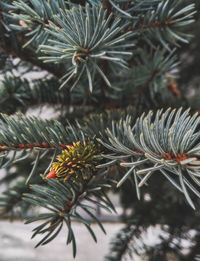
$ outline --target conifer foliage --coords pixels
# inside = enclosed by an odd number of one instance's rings
[[[182,251],[181,239],[187,238],[190,244],[189,257],[198,260],[197,246],[200,242],[199,210],[200,186],[200,123],[199,108],[196,104],[189,109],[189,104],[178,85],[178,72],[181,48],[192,41],[191,26],[194,22],[198,6],[187,0],[85,0],[0,0],[0,152],[0,166],[6,170],[6,175],[0,179],[0,184],[9,184],[0,199],[0,216],[11,217],[26,217],[26,223],[38,222],[32,236],[43,235],[37,246],[44,245],[55,239],[65,224],[67,228],[67,244],[72,244],[73,256],[77,254],[76,239],[73,229],[73,221],[81,222],[96,242],[97,238],[91,225],[94,221],[105,234],[101,219],[96,214],[96,208],[103,209],[109,212],[115,212],[115,208],[107,192],[117,191],[120,196],[122,207],[131,209],[131,214],[123,216],[125,226],[111,243],[110,253],[106,255],[105,260],[116,261],[123,260],[136,254],[147,257],[151,260],[166,260],[170,254],[186,259]],[[149,227],[156,224],[169,236],[161,238],[160,244],[152,248],[143,241],[143,235]],[[48,107],[56,112],[54,118],[47,119],[30,115],[38,106],[42,109]],[[36,215],[33,208],[46,209],[42,214]],[[190,228],[197,232],[193,238],[190,234]],[[184,215],[186,224],[179,215]]]

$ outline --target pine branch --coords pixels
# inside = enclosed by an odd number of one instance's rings
[[[183,7],[181,0],[175,2],[173,1],[163,1],[158,4],[157,8],[149,11],[143,16],[141,16],[139,20],[135,22],[133,27],[128,29],[128,31],[137,32],[141,41],[142,38],[148,42],[148,46],[150,42],[153,46],[154,44],[153,40],[159,41],[166,49],[170,50],[170,45],[175,46],[173,45],[179,46],[178,42],[189,43],[188,39],[190,39],[191,35],[184,33],[182,29],[194,22],[193,16],[196,13],[194,4],[187,5]]]
[[[26,176],[25,169],[29,174],[26,182],[33,181],[33,177],[41,177],[33,174],[43,172],[42,184],[37,184],[30,187],[23,183],[7,190],[4,196],[0,198],[0,205],[4,214],[22,203],[21,198],[23,191],[26,206],[31,204],[48,209],[46,213],[28,218],[27,223],[41,220],[41,224],[34,229],[33,236],[43,235],[37,246],[46,244],[55,238],[66,223],[68,232],[67,244],[72,243],[74,257],[76,253],[76,236],[73,231],[72,221],[76,220],[84,224],[95,241],[97,236],[91,227],[91,222],[96,222],[105,233],[102,224],[95,215],[96,206],[110,211],[115,209],[106,194],[114,182],[119,187],[127,180],[131,184],[135,184],[137,197],[142,201],[135,201],[135,192],[129,191],[129,186],[122,188],[123,196],[134,211],[129,216],[136,223],[120,231],[113,243],[110,253],[106,260],[118,261],[137,251],[147,254],[151,258],[164,259],[168,250],[179,252],[182,247],[180,241],[187,236],[191,244],[194,237],[190,235],[190,229],[197,228],[198,212],[195,220],[191,219],[192,209],[182,204],[183,193],[190,206],[194,207],[195,196],[200,197],[200,118],[198,114],[190,115],[189,111],[173,110],[158,110],[154,115],[151,111],[136,118],[139,111],[146,109],[147,104],[137,105],[137,95],[155,105],[157,95],[167,88],[176,96],[178,92],[173,77],[177,65],[176,58],[171,48],[181,42],[187,43],[190,36],[182,31],[194,21],[194,5],[181,0],[174,1],[170,0],[90,0],[86,1],[72,0],[67,1],[63,0],[1,0],[0,5],[0,49],[47,70],[60,79],[33,81],[33,88],[27,82],[16,77],[8,77],[3,80],[0,89],[0,104],[3,112],[12,113],[17,109],[26,110],[29,106],[44,103],[68,105],[63,109],[61,122],[17,114],[13,116],[0,115],[0,166],[5,169],[17,162],[27,162],[32,167],[23,167],[23,172],[17,169],[18,175]],[[141,240],[141,235],[151,223],[160,225],[170,235],[152,248],[143,244],[143,250],[137,244],[137,239]],[[74,107],[81,105],[82,112],[79,117],[88,112],[86,106],[91,105],[97,114],[87,115],[80,123],[76,122]],[[121,108],[134,103],[136,107],[100,113],[104,107]],[[151,186],[147,187],[145,196],[141,197],[140,188],[147,183],[153,175]],[[64,92],[58,92],[58,83],[69,88]],[[71,126],[66,119],[67,111],[75,124]],[[181,220],[175,215],[177,211],[186,215]],[[195,244],[194,252],[187,255],[193,258],[198,253]],[[40,169],[40,162],[46,163],[45,167]],[[164,175],[167,181],[160,184]],[[118,181],[111,180],[112,173]],[[177,189],[174,194],[171,184]],[[162,202],[159,197],[164,192]],[[179,242],[171,246],[175,239]],[[5,177],[2,182],[11,180]],[[9,66],[14,71],[16,67]],[[149,200],[144,199],[149,194]],[[69,91],[76,87],[73,92]]]
[[[22,114],[18,114],[13,116],[8,116],[1,113],[3,120],[1,120],[0,146],[0,150],[3,151],[17,150],[32,149],[36,148],[40,149],[49,150],[53,149],[54,150],[58,149],[65,148],[67,144],[70,144],[75,141],[80,134],[76,134],[77,136],[70,131],[71,126],[67,130],[63,125],[57,121],[53,120],[43,120],[36,117],[27,117]]]
[[[114,208],[113,207],[110,202],[104,197],[103,190],[109,186],[108,184],[104,184],[100,182],[95,181],[95,177],[98,178],[98,173],[94,173],[87,179],[86,179],[83,185],[76,181],[76,184],[70,180],[66,183],[59,181],[48,179],[50,180],[46,180],[48,186],[40,186],[36,185],[30,186],[34,192],[33,194],[25,194],[25,201],[48,209],[51,213],[41,214],[37,217],[29,218],[26,223],[30,223],[35,221],[47,219],[43,224],[35,228],[32,238],[39,234],[47,233],[40,242],[36,246],[42,245],[46,244],[55,238],[59,232],[64,222],[67,226],[68,230],[68,235],[67,244],[72,243],[73,249],[73,254],[75,258],[76,252],[76,240],[73,231],[72,227],[71,220],[77,220],[84,224],[88,230],[95,241],[96,241],[96,236],[90,225],[90,223],[87,218],[83,217],[77,209],[81,209],[95,221],[99,225],[103,232],[105,232],[100,221],[96,218],[91,209],[91,202],[109,211]],[[81,202],[85,199],[84,203]]]
[[[41,42],[41,50],[53,57],[43,57],[45,62],[54,62],[63,64],[65,62],[65,67],[68,73],[64,75],[62,79],[66,79],[60,87],[66,86],[67,83],[74,78],[72,88],[78,83],[84,70],[87,76],[90,90],[91,92],[93,88],[92,84],[94,76],[97,72],[101,75],[107,85],[110,86],[110,83],[102,69],[96,64],[96,59],[105,60],[118,64],[119,66],[126,67],[126,63],[122,56],[116,58],[109,54],[109,51],[115,42],[115,48],[120,48],[120,42],[124,41],[130,33],[126,33],[121,36],[118,36],[119,31],[118,27],[119,23],[115,18],[111,24],[111,15],[109,15],[109,10],[103,12],[102,7],[89,7],[87,4],[85,8],[80,7],[80,8],[71,9],[69,13],[74,13],[72,17],[68,17],[66,8],[60,8],[59,5],[65,6],[64,1],[58,4],[52,3],[45,4],[39,0],[31,7],[26,3],[14,1],[14,5],[23,13],[19,14],[14,13],[14,17],[26,24],[25,28],[17,25],[12,25],[12,29],[23,30],[28,29],[35,32],[30,40],[25,45],[25,47],[37,39],[43,39]],[[79,38],[79,42],[73,42],[71,37]],[[103,28],[101,24],[106,16],[108,16]],[[130,51],[124,51],[122,55],[131,55]],[[66,65],[67,59],[72,59],[72,64]],[[89,17],[91,14],[95,20],[93,23]],[[87,42],[84,43],[85,32],[87,35]],[[66,28],[67,23],[71,27],[70,31]],[[42,13],[45,13],[47,17],[42,17]],[[68,33],[71,38],[65,38]],[[54,47],[58,42],[60,47]],[[120,51],[115,50],[116,56]],[[66,51],[72,52],[67,55],[66,56]],[[50,11],[52,6],[54,6],[53,11]],[[76,18],[77,20],[81,27],[77,25]],[[59,37],[55,34],[59,31]],[[59,40],[55,42],[54,37]],[[45,9],[42,12],[39,8]],[[77,71],[80,74],[76,77]],[[108,6],[109,2],[106,2],[106,6]],[[48,42],[45,40],[51,38]],[[40,45],[39,41],[36,45]],[[75,51],[74,49],[74,45],[76,45]],[[84,20],[88,21],[86,24]],[[30,35],[28,31],[27,36]],[[103,39],[110,39],[106,41]],[[105,35],[105,29],[107,33]],[[63,44],[65,47],[63,50]],[[66,10],[65,12],[61,10]],[[63,27],[65,31],[63,32]],[[110,28],[111,25],[112,31]]]
[[[21,47],[24,43],[23,38],[21,38],[20,34],[19,36],[15,35],[10,35],[9,32],[4,30],[2,35],[1,33],[0,49],[12,56],[14,57],[18,57],[22,60],[40,68],[43,70],[47,71],[52,74],[59,78],[62,76],[62,70],[56,66],[53,67],[43,63],[43,62],[37,59],[36,58],[34,50],[31,48],[21,49]]]
[[[126,24],[119,27],[121,21],[117,18],[111,22],[112,14],[105,20],[106,14],[108,13],[98,6],[90,8],[87,4],[85,8],[82,7],[73,9],[68,12],[61,11],[60,16],[55,16],[54,18],[56,23],[51,23],[46,31],[53,37],[49,41],[49,45],[41,45],[41,51],[48,55],[40,58],[46,62],[50,62],[63,63],[71,60],[70,68],[68,68],[68,72],[62,77],[63,83],[61,84],[61,88],[65,86],[74,76],[76,76],[75,81],[72,86],[71,89],[78,83],[83,75],[87,76],[90,92],[92,92],[94,79],[97,73],[102,77],[107,85],[111,87],[111,84],[107,77],[98,65],[97,61],[107,60],[109,63],[113,63],[123,68],[127,68],[125,58],[133,53],[127,50],[120,53],[120,50],[123,46],[125,40],[130,37],[130,33],[125,33],[119,36],[119,33],[122,27],[126,26]],[[126,46],[132,47],[133,45],[129,40]],[[89,18],[93,16],[93,21]],[[77,20],[80,25],[78,27]]]
[[[32,178],[37,171],[39,162],[44,156],[50,157],[49,161],[50,163],[45,172],[46,174],[49,169],[51,164],[55,158],[57,153],[63,149],[67,149],[67,146],[77,141],[81,141],[83,142],[87,140],[84,136],[83,132],[79,129],[75,129],[69,124],[66,128],[59,122],[54,120],[50,121],[39,119],[35,117],[27,117],[21,114],[10,116],[1,114],[2,119],[0,122],[1,127],[0,136],[1,167],[4,168],[10,165],[14,162],[26,160],[26,158],[30,156],[35,159],[33,165],[32,169],[27,179],[27,183]]]
[[[46,64],[37,59],[34,49],[31,46],[25,49],[21,47],[26,43],[26,39],[22,33],[21,32],[25,30],[22,26],[18,26],[19,32],[20,33],[15,33],[9,29],[9,23],[13,22],[13,18],[11,14],[9,13],[13,13],[17,9],[12,5],[12,2],[8,3],[8,1],[4,2],[3,0],[0,4],[1,11],[0,9],[1,16],[0,21],[1,19],[0,28],[1,33],[0,42],[0,49],[4,51],[10,55],[15,57],[15,56],[20,58],[20,59],[40,68],[43,70],[47,71],[56,76],[60,78],[62,74],[62,67],[58,68],[58,66],[54,66],[54,69],[53,67]]]
[[[176,55],[174,55],[175,50],[169,53],[165,50],[156,49],[158,50],[142,50],[138,53],[137,58],[135,62],[135,66],[127,71],[126,73],[116,75],[114,80],[114,85],[119,88],[123,90],[123,95],[126,97],[125,100],[129,100],[130,103],[132,99],[135,100],[138,96],[143,95],[146,93],[150,93],[152,98],[157,93],[161,93],[168,85],[168,76],[170,72],[172,79],[176,76],[175,71],[178,64]]]
[[[48,37],[48,33],[44,31],[44,27],[48,26],[49,22],[50,21],[54,21],[54,15],[59,14],[59,10],[61,9],[65,10],[67,6],[66,5],[64,0],[61,0],[57,1],[53,0],[49,2],[40,0],[33,1],[31,0],[26,2],[24,1],[18,0],[20,1],[14,1],[13,3],[13,7],[14,11],[12,14],[15,20],[17,20],[22,23],[19,25],[14,24],[10,26],[13,29],[23,31],[28,31],[25,36],[29,36],[33,34],[29,32],[32,30],[35,32],[31,38],[22,46],[25,47],[29,45],[34,41],[39,41],[38,45],[41,43],[45,43]]]
[[[184,194],[186,199],[192,208],[196,209],[187,190],[189,189],[198,197],[200,197],[200,192],[195,188],[200,186],[199,175],[200,164],[199,157],[200,153],[199,148],[199,140],[200,134],[198,129],[199,127],[200,118],[197,113],[192,116],[189,115],[189,110],[187,110],[181,114],[182,109],[174,110],[169,109],[163,113],[159,109],[154,117],[151,110],[145,117],[145,113],[136,121],[135,125],[131,126],[129,117],[126,121],[113,125],[112,131],[107,130],[107,141],[100,141],[106,148],[115,153],[112,157],[108,155],[104,155],[104,157],[121,161],[120,165],[129,169],[123,177],[118,183],[118,188],[132,173],[135,179],[137,194],[140,199],[140,193],[139,189],[144,185],[154,172],[158,171],[174,185],[178,190]],[[128,158],[130,157],[130,161],[128,163],[125,158],[121,160],[122,154]]]
[[[36,13],[39,20],[42,25],[42,31],[48,34],[49,42],[44,41],[41,46],[42,50],[50,56],[42,56],[45,62],[54,62],[66,65],[68,72],[62,77],[63,82],[61,87],[72,84],[72,88],[76,86],[81,79],[85,76],[87,77],[90,91],[93,91],[93,83],[96,78],[95,76],[98,72],[108,86],[112,85],[107,76],[110,65],[118,65],[127,68],[125,56],[132,53],[127,48],[131,48],[131,44],[126,44],[125,48],[122,39],[136,36],[144,39],[150,42],[154,39],[161,42],[169,51],[169,44],[176,44],[175,38],[178,40],[186,41],[187,36],[178,29],[184,27],[194,21],[192,18],[194,13],[194,5],[188,5],[179,12],[177,10],[181,3],[179,2],[175,4],[169,1],[160,3],[155,11],[155,5],[159,2],[153,1],[147,8],[145,2],[137,3],[137,8],[141,8],[141,10],[150,10],[140,19],[136,19],[135,28],[139,23],[139,32],[131,29],[126,31],[130,22],[123,25],[119,23],[120,28],[119,32],[115,26],[112,31],[108,32],[108,36],[104,35],[106,28],[96,38],[91,46],[91,41],[94,40],[93,32],[101,32],[99,25],[103,22],[94,17],[99,12],[100,17],[105,17],[110,12],[102,12],[102,8],[94,6],[90,8],[87,4],[85,8],[76,8],[68,11],[74,13],[72,17],[67,15],[67,12],[62,12],[57,6],[52,14],[48,12],[49,8],[42,5],[48,16],[45,21],[48,20],[48,25],[44,22],[37,7],[39,4],[34,5],[34,8],[30,9],[26,3],[15,3],[22,11],[28,14],[28,18],[24,17],[31,23],[33,23],[33,14]],[[162,27],[163,25],[168,27],[163,31],[163,27],[157,31],[148,30],[148,34],[143,34],[141,30]],[[117,20],[110,16],[104,24],[111,26]],[[99,67],[97,60],[104,60],[108,66]],[[113,1],[105,1],[105,7],[110,10]],[[87,42],[84,43],[83,32],[87,32]],[[90,12],[96,21],[94,24],[89,18]],[[110,38],[109,45],[105,40],[112,34],[112,42]],[[105,96],[104,86],[101,84],[102,95]],[[16,17],[23,20],[21,14]],[[97,46],[92,47],[101,39]],[[84,19],[88,21],[88,25],[85,24]],[[78,25],[77,21],[81,25],[82,31]],[[67,29],[67,25],[71,28],[69,32]],[[111,43],[118,42],[116,46]],[[71,40],[76,38],[75,43]],[[72,64],[68,63],[71,58]],[[66,38],[67,34],[71,38]],[[154,11],[151,10],[154,5]],[[112,52],[115,47],[115,53]],[[86,30],[90,27],[90,31]],[[73,23],[71,21],[75,19]],[[115,31],[117,33],[111,33]]]

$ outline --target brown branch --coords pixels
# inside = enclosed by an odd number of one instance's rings
[[[175,98],[179,98],[181,93],[180,94],[180,90],[179,90],[177,85],[172,77],[169,73],[166,73],[168,86],[169,91],[172,93]]]
[[[141,95],[149,86],[149,85],[153,80],[155,76],[159,71],[158,69],[154,69],[151,75],[144,85],[140,90],[135,96],[137,97]]]
[[[19,57],[22,60],[40,68],[49,72],[55,76],[59,78],[62,77],[63,73],[61,69],[56,66],[53,67],[43,63],[43,62],[39,60],[35,53],[30,47],[22,48],[22,47],[25,43],[25,39],[23,34],[21,33],[15,34],[15,38],[13,36],[4,25],[3,17],[0,11],[0,22],[2,19],[2,23],[0,23],[0,35],[1,33],[0,40],[0,50],[4,51],[5,52],[11,56]]]
[[[39,142],[35,142],[31,144],[30,143],[22,144],[23,143],[16,144],[12,144],[12,146],[8,146],[7,144],[1,144],[0,147],[0,152],[8,151],[13,150],[20,150],[31,149],[31,150],[35,148],[52,149],[56,149],[56,147],[50,145],[45,142],[42,142],[42,144],[37,143]],[[60,144],[58,145],[62,148],[66,148],[67,144]]]
[[[110,0],[103,0],[103,5],[105,10],[106,8],[107,11],[108,16],[112,11],[112,6],[109,1]]]
[[[77,191],[77,195],[76,193],[75,198],[73,202],[72,201],[68,201],[66,204],[66,206],[64,210],[60,212],[62,213],[60,214],[65,214],[70,212],[71,208],[77,203],[80,197],[81,196],[82,196],[85,191],[86,193],[87,187],[89,183],[95,175],[95,173],[93,173],[89,179],[85,180],[84,184],[81,185],[83,185],[81,191]]]
[[[171,22],[171,19],[169,19],[163,22],[157,21],[156,21],[150,24],[142,24],[141,26],[130,28],[126,30],[123,30],[122,33],[128,32],[132,32],[140,30],[143,30],[151,28],[162,27],[168,26]]]
[[[30,48],[22,49],[22,47],[21,46],[25,43],[21,43],[18,38],[16,42],[16,43],[18,50],[13,48],[11,45],[7,44],[4,45],[2,41],[0,43],[0,49],[12,56],[20,58],[22,60],[40,68],[41,69],[47,71],[55,76],[59,78],[62,77],[63,74],[61,70],[43,63],[43,62],[37,59],[35,55]]]
[[[36,57],[35,53],[30,47],[25,49],[26,48],[22,48],[26,41],[23,34],[19,33],[15,35],[14,40],[10,32],[4,24],[4,18],[2,10],[0,8],[0,50],[2,50],[12,56],[14,56],[18,57],[22,60],[40,68],[49,72],[55,76],[59,78],[62,77],[63,73],[60,69],[60,68],[50,66],[46,64],[45,64]]]

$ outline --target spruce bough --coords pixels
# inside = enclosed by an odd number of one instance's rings
[[[171,252],[180,258],[186,258],[180,250],[184,247],[179,243],[173,245],[174,239],[180,241],[186,237],[190,243],[188,258],[199,259],[197,247],[200,242],[199,216],[200,180],[200,119],[198,106],[191,104],[183,94],[184,87],[178,85],[178,69],[181,63],[179,54],[183,46],[193,41],[190,30],[197,15],[198,6],[186,0],[133,0],[90,0],[86,1],[42,0],[1,0],[0,5],[0,71],[1,75],[0,88],[0,166],[6,170],[6,176],[0,179],[0,184],[8,183],[9,187],[0,198],[0,215],[9,218],[27,216],[26,223],[37,222],[32,237],[42,234],[42,238],[36,246],[44,245],[55,239],[64,225],[67,229],[67,244],[72,244],[73,256],[77,254],[76,239],[73,229],[73,220],[82,223],[96,242],[97,238],[91,225],[94,221],[105,234],[101,219],[96,214],[96,207],[115,213],[115,207],[108,196],[110,191],[118,191],[123,209],[130,208],[130,213],[122,216],[125,226],[111,243],[110,253],[105,256],[106,261],[120,261],[133,254],[148,256],[149,260],[166,260]],[[149,227],[157,224],[169,237],[161,239],[160,243],[153,248],[143,242],[142,236]],[[28,109],[46,105],[57,111],[55,119],[46,119],[29,115]],[[45,208],[47,213],[29,215],[32,206]],[[29,75],[42,72],[42,78],[35,79]],[[193,238],[189,233],[192,228],[197,232]],[[12,169],[13,165],[15,170],[13,176]]]

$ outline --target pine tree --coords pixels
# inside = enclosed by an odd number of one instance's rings
[[[72,244],[74,258],[76,254],[76,237],[73,231],[73,220],[78,221],[85,225],[94,240],[98,240],[90,224],[94,222],[105,232],[103,225],[96,215],[96,206],[107,211],[115,211],[115,207],[111,201],[108,192],[112,191],[119,194],[124,213],[121,218],[124,223],[124,227],[111,242],[110,253],[105,257],[105,261],[120,261],[135,253],[141,256],[147,256],[149,260],[167,261],[173,255],[180,260],[198,260],[200,240],[199,212],[200,194],[200,132],[198,66],[194,68],[191,58],[198,64],[199,51],[191,32],[198,33],[198,12],[200,6],[188,0],[67,0],[0,0],[0,69],[1,73],[0,90],[0,164],[6,171],[6,175],[0,179],[0,184],[6,184],[7,188],[0,198],[0,215],[9,218],[27,216],[26,223],[36,222],[40,224],[34,229],[32,237],[43,235],[37,246],[44,245],[56,238],[63,226],[67,227],[67,244]],[[160,243],[152,247],[143,243],[142,234],[157,223],[167,236],[160,238]],[[45,119],[29,115],[28,109],[46,107],[56,110],[55,118]],[[182,239],[186,239],[191,243],[187,254],[183,253]],[[46,209],[46,213],[36,215],[32,207],[39,207]],[[126,208],[131,208],[131,214],[126,214]],[[191,228],[196,231],[195,235],[190,234]],[[28,76],[37,75],[37,80]],[[41,71],[42,77],[38,76]]]

